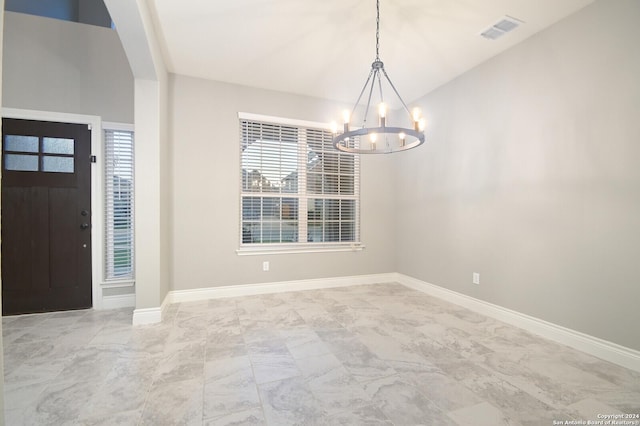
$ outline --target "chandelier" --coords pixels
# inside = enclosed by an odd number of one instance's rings
[[[379,33],[380,15],[379,0],[376,0],[376,56],[366,81],[351,111],[345,110],[343,118],[344,125],[342,134],[338,132],[338,127],[336,123],[332,123],[333,143],[336,149],[346,152],[366,154],[375,153],[389,153],[403,151],[416,147],[424,143],[425,139],[424,132],[425,121],[421,116],[420,110],[416,107],[411,112],[390,79],[379,56]],[[408,117],[409,127],[387,126],[387,107],[383,94],[383,81],[386,81],[397,97]],[[377,84],[379,96],[377,127],[367,127],[367,121],[371,107],[371,102]],[[355,114],[358,106],[363,96],[368,91],[367,105],[363,112],[363,118],[361,126],[352,128],[350,121]]]

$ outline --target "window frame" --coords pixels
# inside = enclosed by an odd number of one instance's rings
[[[135,170],[135,133],[133,125],[114,123],[107,123],[103,122],[102,130],[104,163],[103,174],[103,181],[104,193],[103,197],[104,233],[103,247],[104,253],[102,261],[103,283],[103,287],[118,287],[134,285],[135,279]],[[131,146],[130,150],[131,160],[131,183],[130,196],[131,200],[130,213],[130,231],[131,251],[130,255],[131,271],[129,274],[118,276],[110,276],[110,259],[116,255],[110,256],[109,252],[111,241],[109,228],[111,224],[109,208],[109,198],[111,195],[109,188],[109,157],[108,153],[109,147],[107,136],[107,132],[125,132],[131,134]]]
[[[358,251],[364,249],[361,239],[360,218],[360,158],[359,154],[353,154],[354,170],[353,194],[327,193],[312,193],[307,191],[307,170],[306,149],[307,145],[306,130],[332,131],[330,125],[324,123],[248,113],[238,112],[239,138],[239,206],[238,247],[236,251],[238,255],[251,255],[272,254]],[[354,215],[354,241],[309,242],[273,243],[243,243],[243,198],[248,197],[259,197],[266,198],[270,197],[281,198],[296,198],[298,206],[297,220],[298,224],[298,235],[305,235],[308,228],[308,201],[312,199],[343,200],[353,200],[355,208]],[[271,124],[278,126],[295,127],[298,132],[297,142],[298,150],[298,170],[305,170],[304,176],[299,176],[298,191],[293,193],[287,192],[277,192],[272,195],[264,192],[243,192],[242,142],[242,121],[251,121],[262,124]],[[305,132],[305,136],[300,135]]]

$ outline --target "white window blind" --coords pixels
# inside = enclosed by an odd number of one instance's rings
[[[320,127],[273,122],[269,120],[247,119],[240,117],[241,149],[241,247],[273,245],[323,246],[352,245],[359,242],[359,158],[356,154],[337,151],[331,143],[332,135],[329,131]]]
[[[133,132],[118,130],[105,130],[105,197],[105,237],[106,248],[105,265],[105,280],[125,280],[134,278],[134,257],[133,188],[134,167]]]

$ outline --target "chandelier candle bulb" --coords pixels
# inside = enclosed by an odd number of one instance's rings
[[[386,116],[386,106],[384,103],[380,103],[379,106],[379,114],[381,118],[385,118]]]
[[[386,123],[386,106],[384,103],[380,103],[379,106],[379,113],[380,123],[380,127],[385,127]]]
[[[419,108],[414,108],[412,112],[412,117],[414,126],[414,130],[418,132],[420,131],[421,112]]]
[[[350,113],[348,110],[344,110],[343,113],[344,133],[349,132]]]

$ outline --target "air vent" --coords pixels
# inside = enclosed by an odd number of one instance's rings
[[[505,16],[482,32],[480,35],[485,38],[490,40],[494,40],[500,38],[505,34],[515,29],[519,26],[525,22],[509,16]]]

